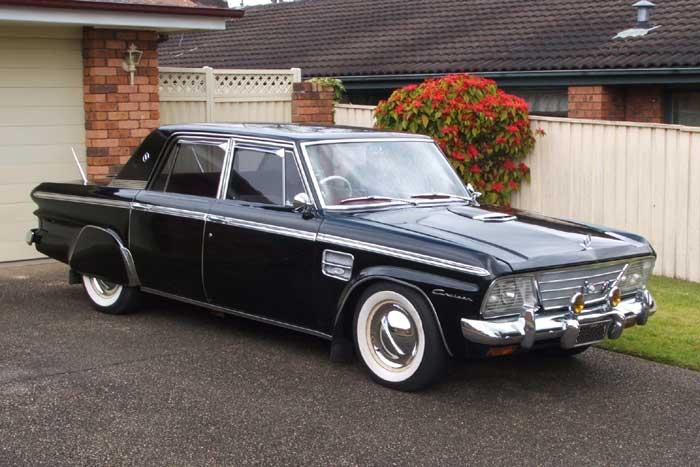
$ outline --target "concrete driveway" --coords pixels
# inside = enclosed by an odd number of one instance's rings
[[[92,311],[80,286],[68,286],[65,266],[55,263],[0,266],[0,465],[239,465],[244,464],[387,465],[700,465],[700,374],[597,349],[569,361],[524,357],[454,364],[446,382],[425,393],[407,394],[391,391],[370,382],[358,365],[331,364],[325,341],[244,320],[214,316],[200,309],[152,298],[140,314],[112,318]]]

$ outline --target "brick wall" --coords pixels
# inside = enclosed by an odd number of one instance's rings
[[[630,87],[626,89],[626,99],[625,120],[633,122],[660,123],[664,123],[665,119],[664,104],[664,91],[662,86],[639,86],[637,87]]]
[[[332,87],[319,85],[318,83],[304,82],[293,84],[292,103],[292,123],[316,124],[331,125],[334,123],[334,93]]]
[[[624,120],[625,116],[625,97],[624,88],[620,88],[608,86],[577,86],[568,88],[568,116],[571,118],[581,118],[605,120]]]
[[[663,88],[659,86],[579,86],[568,88],[568,117],[573,118],[579,118],[656,123],[663,123],[665,118],[664,109]]]
[[[157,49],[158,34],[152,31],[112,30],[84,28],[83,39],[84,97],[88,178],[95,183],[104,183],[127,161],[134,150],[151,130],[159,126],[158,66]],[[129,74],[123,70],[122,65],[126,50],[132,42],[144,53],[136,72],[133,86],[129,84]]]

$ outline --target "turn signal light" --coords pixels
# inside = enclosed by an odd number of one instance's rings
[[[585,301],[584,297],[582,293],[576,293],[572,298],[570,304],[570,308],[573,313],[577,315],[583,312],[585,305]]]
[[[609,299],[610,303],[613,307],[617,307],[621,302],[622,298],[621,290],[617,287],[615,287],[610,291],[609,295]]]

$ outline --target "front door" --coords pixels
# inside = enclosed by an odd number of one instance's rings
[[[315,246],[315,240],[320,222],[318,218],[306,218],[291,207],[294,196],[305,191],[292,150],[273,146],[255,145],[237,142],[227,186],[222,198],[212,205],[205,230],[204,245],[204,279],[206,291],[212,303],[240,311],[299,326],[314,327],[311,280],[314,267],[320,267]]]
[[[202,240],[207,212],[219,193],[220,179],[229,143],[227,139],[204,139],[192,137],[182,137],[175,142],[159,164],[158,172],[148,189],[139,193],[132,206],[129,241],[134,260],[142,287],[201,301],[206,299],[203,288],[201,263],[202,255]]]

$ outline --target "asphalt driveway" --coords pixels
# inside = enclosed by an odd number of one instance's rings
[[[454,364],[446,382],[425,393],[407,394],[391,391],[370,382],[358,365],[331,364],[326,341],[239,319],[219,317],[197,308],[152,298],[141,313],[117,318],[92,311],[79,286],[68,286],[65,266],[55,263],[0,266],[0,465],[239,465],[244,464],[389,465],[700,465],[700,374],[596,349],[570,361],[524,357]]]

